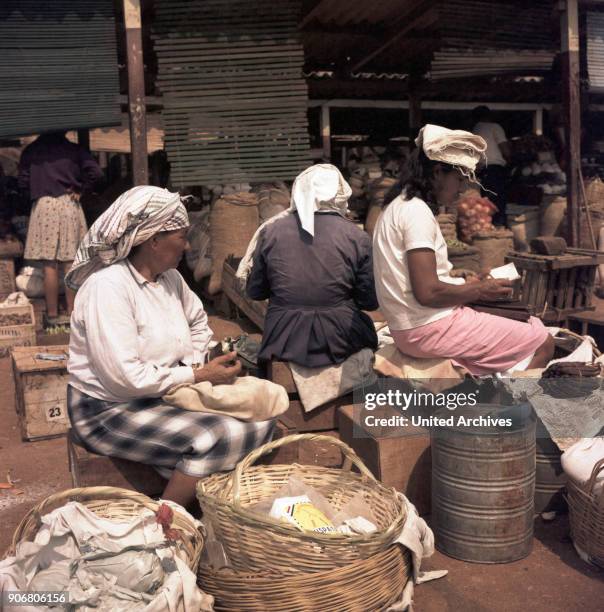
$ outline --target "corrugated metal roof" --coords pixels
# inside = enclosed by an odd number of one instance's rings
[[[389,26],[394,22],[398,21],[423,3],[428,4],[423,0],[321,0],[305,17],[308,23],[316,22],[325,25],[336,25],[342,27],[364,25],[364,24]]]
[[[85,128],[120,124],[119,86],[113,5],[112,0],[54,0],[50,2],[38,0],[2,0],[0,17],[0,136],[23,135],[51,130]]]
[[[587,52],[589,83],[591,91],[598,93],[604,93],[604,13],[590,12],[587,15]]]

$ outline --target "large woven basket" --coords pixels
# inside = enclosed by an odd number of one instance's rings
[[[333,570],[309,574],[286,575],[236,572],[230,569],[215,570],[200,564],[198,582],[202,589],[215,597],[215,610],[227,612],[308,612],[326,611],[335,612],[380,612],[399,600],[411,573],[410,551],[398,545],[392,545],[384,551],[373,556]]]
[[[596,494],[595,489],[596,481],[599,475],[604,469],[604,459],[600,459],[594,466],[590,479],[585,485],[581,485],[569,479],[567,486],[571,537],[577,547],[589,557],[592,562],[604,568],[604,487]]]
[[[117,522],[127,522],[139,516],[143,509],[147,509],[155,513],[161,505],[145,495],[124,489],[113,487],[100,486],[94,487],[69,489],[49,496],[28,512],[15,531],[7,556],[14,555],[17,544],[23,541],[32,541],[41,526],[41,517],[46,514],[72,501],[79,502],[99,517]],[[185,515],[175,511],[171,527],[179,531],[181,536],[177,544],[179,553],[187,562],[192,571],[196,572],[203,545],[203,538],[202,534],[193,522]]]
[[[378,482],[352,449],[340,440],[327,436],[315,434],[298,434],[285,437],[259,447],[242,460],[231,474],[212,475],[198,483],[197,495],[204,514],[204,519],[213,529],[216,539],[223,545],[231,566],[236,570],[245,572],[270,571],[290,574],[325,571],[348,565],[384,551],[395,541],[404,526],[406,515],[405,507],[394,489],[389,489]],[[360,491],[372,510],[378,530],[372,534],[353,536],[299,531],[294,527],[248,509],[250,505],[272,498],[294,473],[307,484],[319,490],[328,500],[336,512]],[[314,466],[288,465],[254,466],[257,459],[284,445],[297,443],[302,440],[314,440],[338,446],[345,457],[344,468],[333,469]],[[351,465],[356,466],[361,474],[351,472]]]

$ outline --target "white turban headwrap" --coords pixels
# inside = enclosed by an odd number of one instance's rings
[[[314,237],[314,213],[326,213],[335,212],[344,217],[348,210],[348,201],[352,193],[351,188],[345,180],[337,167],[330,164],[317,164],[308,168],[298,175],[293,184],[289,209],[269,219],[259,227],[252,238],[245,254],[239,265],[236,275],[243,284],[251,272],[253,264],[253,257],[257,244],[259,236],[265,226],[295,212],[298,213],[303,230]]]
[[[428,124],[422,128],[415,142],[417,146],[423,150],[428,159],[445,163],[455,166],[461,171],[463,175],[476,182],[475,170],[481,160],[486,160],[487,143],[483,138],[470,132],[459,130],[452,130],[439,126]]]
[[[159,232],[182,229],[189,226],[188,214],[179,194],[155,186],[137,186],[123,193],[93,224],[80,244],[72,267],[65,278],[66,285],[76,291],[90,275],[102,268],[125,259],[133,248],[141,244]]]

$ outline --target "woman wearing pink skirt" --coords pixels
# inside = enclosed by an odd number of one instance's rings
[[[554,341],[540,320],[533,318],[525,323],[474,311],[465,305],[479,301],[492,301],[511,296],[511,283],[505,280],[483,279],[468,282],[450,275],[452,266],[448,260],[447,246],[433,212],[436,207],[451,205],[458,196],[466,177],[473,181],[475,168],[487,149],[485,140],[473,134],[429,125],[423,128],[416,142],[418,149],[412,154],[396,192],[386,197],[389,201],[376,226],[373,239],[374,275],[380,308],[387,320],[397,347],[402,353],[418,358],[447,358],[476,375],[485,375],[515,369],[544,368],[554,355]]]

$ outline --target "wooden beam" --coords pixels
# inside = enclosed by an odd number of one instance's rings
[[[302,19],[298,25],[298,29],[300,30],[302,29],[315,18],[324,0],[319,0],[313,7]]]
[[[580,87],[579,32],[578,0],[566,0],[563,4],[561,19],[562,58],[562,75],[564,95],[565,139],[566,168],[568,192],[568,246],[579,247],[580,215],[580,196],[581,146],[581,110]]]
[[[401,23],[386,41],[378,48],[363,59],[355,64],[350,70],[350,72],[357,72],[368,63],[406,35],[407,33],[420,25],[424,27],[434,22],[437,18],[435,11],[430,11],[427,13],[423,7],[420,7],[420,13],[414,17],[410,14],[405,24]]]
[[[141,11],[140,0],[123,0],[125,25],[128,73],[128,105],[130,128],[133,185],[147,185],[149,180],[148,171],[146,123],[145,88],[141,21]]]
[[[534,111],[533,120],[533,130],[534,134],[539,135],[543,135],[543,108],[539,108]]]

